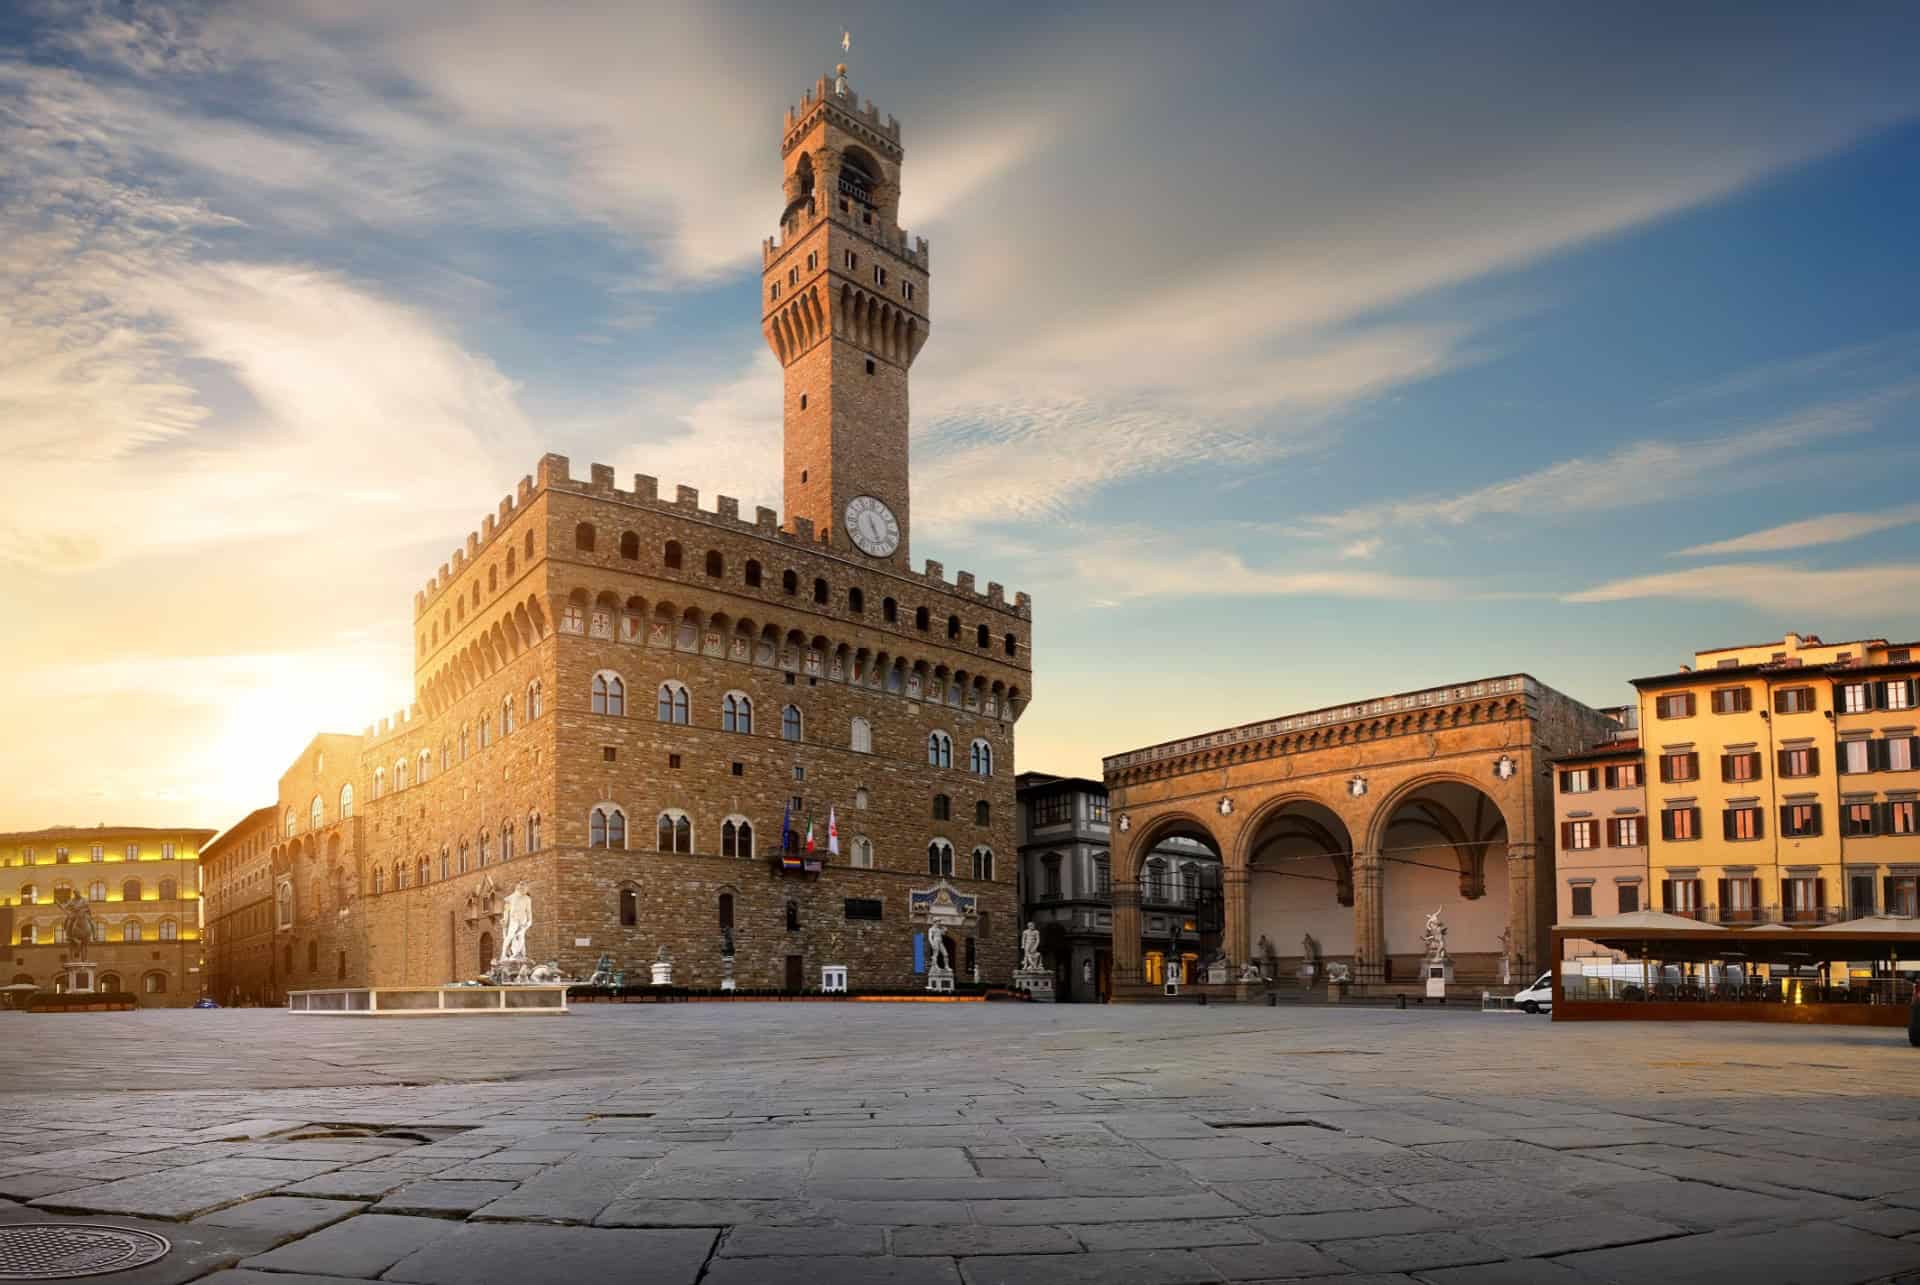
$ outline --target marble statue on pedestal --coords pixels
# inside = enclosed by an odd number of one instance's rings
[[[930,922],[926,930],[927,960],[929,971],[950,971],[951,967],[944,928],[938,922]]]
[[[1427,947],[1429,961],[1440,962],[1447,960],[1446,939],[1447,930],[1441,918],[1442,908],[1437,908],[1427,916],[1423,932],[1423,939]]]
[[[505,898],[502,943],[499,959],[503,962],[526,959],[526,938],[532,923],[532,899],[525,880],[516,883],[511,893]]]
[[[1043,969],[1039,949],[1041,936],[1035,924],[1030,920],[1021,934],[1022,959],[1020,967],[1023,972],[1037,972]]]

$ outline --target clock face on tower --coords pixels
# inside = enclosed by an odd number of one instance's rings
[[[844,526],[855,544],[862,552],[874,557],[888,557],[899,547],[900,533],[898,521],[885,503],[872,495],[859,495],[850,500],[845,509]]]

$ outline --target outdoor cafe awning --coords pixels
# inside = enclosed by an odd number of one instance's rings
[[[1745,928],[1729,928],[1656,911],[1642,911],[1557,925],[1552,931],[1557,940],[1586,939],[1637,958],[1677,962],[1710,961],[1768,963],[1813,963],[1825,960],[1920,960],[1920,920],[1876,915],[1816,927],[1794,928],[1775,924]]]

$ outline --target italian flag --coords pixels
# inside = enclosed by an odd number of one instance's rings
[[[805,832],[805,851],[810,853],[815,851],[816,846],[814,834],[814,827],[812,815],[808,815]]]

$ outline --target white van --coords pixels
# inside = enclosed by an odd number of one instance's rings
[[[1514,1004],[1527,1013],[1550,1012],[1552,1007],[1553,974],[1549,971],[1544,973],[1529,987],[1518,992],[1514,997]]]

